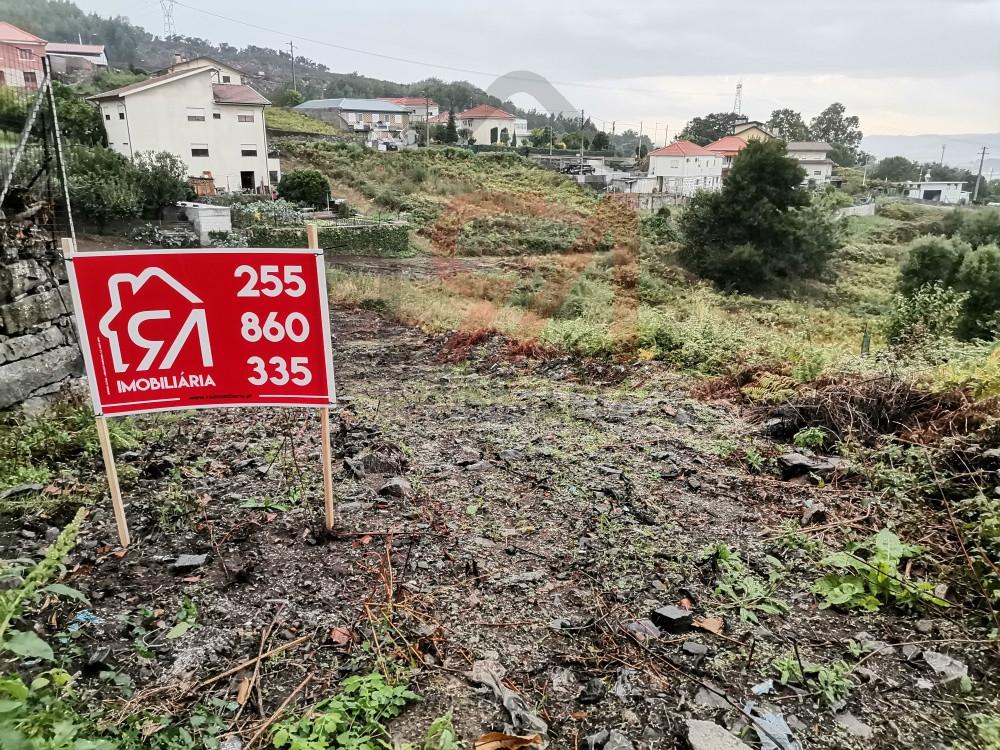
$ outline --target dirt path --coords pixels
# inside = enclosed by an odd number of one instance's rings
[[[637,370],[617,388],[597,388],[530,374],[500,377],[435,361],[437,346],[423,335],[359,310],[334,311],[335,361],[342,410],[337,441],[338,536],[322,534],[317,416],[294,411],[227,410],[165,415],[144,420],[160,436],[154,445],[121,456],[135,544],[124,557],[114,556],[111,513],[101,505],[83,531],[72,582],[88,591],[101,624],[84,626],[75,638],[83,661],[105,646],[109,665],[130,676],[147,707],[167,697],[147,690],[178,680],[202,679],[256,654],[262,630],[277,616],[272,645],[308,634],[312,640],[263,668],[263,714],[272,711],[307,672],[315,676],[302,701],[329,696],[362,654],[422,662],[412,681],[422,697],[392,727],[397,737],[417,743],[433,718],[452,709],[459,733],[468,741],[510,720],[491,693],[478,691],[462,676],[474,661],[487,660],[505,670],[507,682],[548,725],[551,748],[573,748],[598,729],[619,729],[639,748],[673,748],[689,716],[740,727],[740,712],[703,686],[708,683],[743,707],[748,698],[781,711],[808,747],[930,747],[949,734],[948,725],[965,704],[954,706],[926,664],[891,646],[865,660],[866,673],[841,707],[871,728],[875,739],[861,739],[835,723],[834,711],[784,686],[760,699],[749,688],[776,674],[770,662],[797,647],[801,659],[823,663],[847,658],[850,639],[903,642],[963,636],[957,625],[938,617],[919,633],[912,620],[883,614],[852,618],[815,608],[802,550],[774,544],[784,520],[799,518],[805,505],[822,501],[830,519],[857,517],[861,496],[834,488],[819,489],[749,474],[727,456],[750,428],[726,410],[690,402],[671,378]],[[748,560],[746,574],[761,582],[776,579],[774,595],[790,610],[783,616],[750,609],[761,625],[742,622],[730,599],[713,594],[720,571],[701,552],[722,542]],[[726,621],[721,635],[686,626],[638,644],[628,633],[655,608],[677,604]],[[165,637],[185,599],[196,605],[198,627],[173,640]],[[982,689],[996,690],[973,651],[957,649]],[[171,573],[174,557],[207,553],[201,567]],[[232,698],[239,676],[216,683],[206,694]],[[393,476],[406,480],[398,497],[378,491]]]

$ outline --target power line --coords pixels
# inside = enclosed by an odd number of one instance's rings
[[[446,65],[396,56],[333,43],[277,30],[189,5],[178,0],[161,0],[165,2],[170,2],[190,10],[223,20],[274,34],[279,34],[312,44],[398,62],[468,74],[497,78],[504,77],[510,80],[522,80],[528,82],[537,83],[537,78],[532,78]],[[591,83],[555,80],[548,80],[549,83],[564,86],[610,91],[623,91],[659,95],[669,93],[662,89],[646,89],[618,86],[603,86]],[[683,96],[719,98],[726,95],[720,93],[698,92],[675,92]]]

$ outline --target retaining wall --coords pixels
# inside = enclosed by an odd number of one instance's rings
[[[40,404],[44,397],[57,391],[66,382],[83,374],[83,364],[71,315],[72,303],[63,260],[45,255],[0,258],[0,411],[22,404],[29,408]]]

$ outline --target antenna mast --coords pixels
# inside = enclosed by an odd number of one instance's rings
[[[174,20],[174,6],[175,0],[160,0],[160,3],[163,15],[164,31],[165,38],[177,35]]]
[[[736,88],[733,109],[734,114],[742,114],[742,96],[743,82],[741,78],[737,83]]]

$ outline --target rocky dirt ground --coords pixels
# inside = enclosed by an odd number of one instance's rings
[[[749,471],[733,449],[760,430],[729,405],[692,401],[682,378],[649,364],[589,370],[566,362],[515,362],[484,345],[460,365],[440,362],[441,342],[363,311],[338,309],[334,311],[335,359],[341,408],[335,434],[336,531],[324,533],[317,416],[296,411],[223,410],[142,418],[149,444],[120,456],[134,543],[126,552],[117,549],[110,508],[99,502],[85,523],[67,581],[88,593],[92,605],[51,611],[44,627],[63,634],[72,619],[78,627],[69,638],[84,672],[83,687],[122,716],[140,710],[180,711],[212,697],[232,700],[252,667],[225,674],[263,651],[294,645],[261,661],[259,686],[231,729],[245,740],[308,675],[312,679],[293,701],[302,707],[331,694],[349,673],[413,664],[412,689],[421,695],[391,727],[394,737],[418,743],[432,720],[451,709],[459,735],[470,743],[490,729],[543,734],[552,748],[738,748],[734,734],[761,748],[947,748],[960,718],[983,709],[997,694],[997,663],[976,620],[944,609],[917,614],[889,610],[859,616],[820,608],[808,588],[817,577],[818,544],[834,549],[880,528],[892,514],[858,483],[791,481]],[[798,664],[850,664],[846,692],[782,685],[773,661],[783,658]],[[1,540],[28,555],[43,545],[50,521],[32,522]],[[725,571],[710,551],[722,543],[742,562],[735,593],[716,593]],[[101,483],[98,466],[69,467],[62,482]],[[118,697],[108,675],[131,684],[132,698]],[[754,437],[772,456],[789,449]],[[785,525],[806,515],[807,525],[795,534]],[[958,688],[966,669],[972,690]]]

